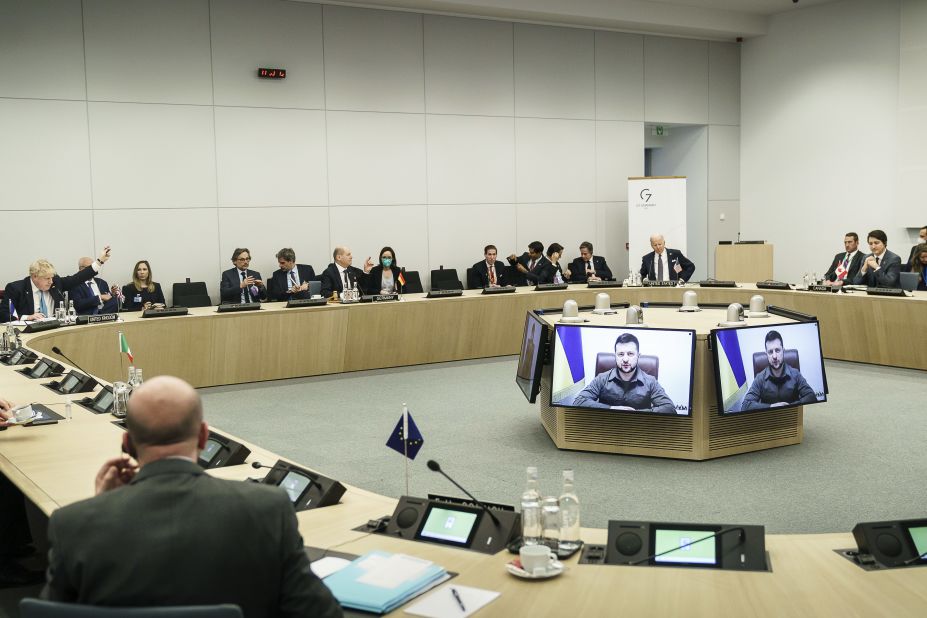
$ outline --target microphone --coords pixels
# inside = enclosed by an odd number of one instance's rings
[[[91,374],[82,368],[75,362],[62,352],[59,347],[53,346],[51,351],[63,358],[69,363],[88,376],[92,377]]]
[[[733,527],[721,530],[709,536],[704,537],[665,551],[657,553],[636,561],[627,564],[632,565],[637,565],[645,563],[653,559],[669,553],[690,547],[701,542],[715,538],[733,532],[739,532],[738,537],[738,542],[743,543],[745,539],[745,531],[743,527]]]
[[[253,469],[263,469],[261,468],[271,469],[274,467],[272,466],[265,465],[258,461],[254,461],[251,465]]]
[[[431,470],[440,473],[465,494],[474,502],[480,506],[490,517],[497,527],[501,527],[501,524],[495,514],[484,503],[477,499],[442,470],[439,464],[434,460],[429,460],[427,463],[427,467]]]

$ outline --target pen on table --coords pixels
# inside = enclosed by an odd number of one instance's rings
[[[452,587],[450,589],[452,594],[455,599],[461,610],[465,612],[466,608],[456,588]]]

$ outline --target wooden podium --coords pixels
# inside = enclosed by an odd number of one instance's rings
[[[715,256],[715,278],[719,280],[731,280],[741,282],[753,282],[773,279],[773,244],[735,244],[733,245],[717,245]]]

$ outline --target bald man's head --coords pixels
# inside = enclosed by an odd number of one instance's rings
[[[94,263],[94,259],[90,257],[85,256],[80,258],[78,264],[78,270],[82,270],[86,268]]]
[[[189,443],[198,443],[203,419],[202,404],[199,396],[189,384],[179,378],[168,376],[159,376],[149,380],[133,391],[128,407],[127,422],[128,434],[137,449],[141,450],[150,446],[189,446]]]

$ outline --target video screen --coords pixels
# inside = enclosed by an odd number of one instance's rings
[[[289,496],[293,504],[296,505],[300,497],[311,483],[311,479],[295,471],[289,471],[283,479],[279,486],[285,490]]]
[[[113,401],[113,393],[108,388],[104,388],[99,394],[92,405],[93,408],[99,412],[107,412]]]
[[[59,386],[59,392],[68,393],[78,385],[80,378],[71,371],[66,377]]]
[[[206,443],[199,455],[200,462],[207,465],[213,460],[220,451],[223,445],[214,439],[207,439]]]
[[[41,378],[45,376],[50,370],[50,366],[47,360],[44,359],[39,361],[31,368],[30,372],[30,376],[34,378]]]
[[[707,530],[695,530],[655,528],[653,532],[654,564],[698,565],[703,566],[717,566],[717,537],[711,538],[715,531]]]
[[[713,330],[711,334],[718,408],[721,414],[731,414],[776,408],[802,406],[826,401],[827,388],[820,341],[819,324],[815,321],[751,327]]]
[[[444,508],[431,505],[417,537],[460,546],[469,546],[476,529],[476,525],[479,515],[479,511],[464,510],[459,508]]]
[[[691,412],[695,331],[687,330],[556,324],[554,332],[551,405],[558,406],[688,416]]]
[[[927,525],[922,526],[916,526],[908,527],[907,530],[911,538],[917,556],[924,556],[919,559],[923,562],[927,562],[927,540]]]
[[[548,338],[549,327],[547,323],[533,312],[527,312],[523,337],[516,377],[516,382],[530,403],[534,403],[540,390],[540,382],[541,372],[544,361],[544,354]]]

